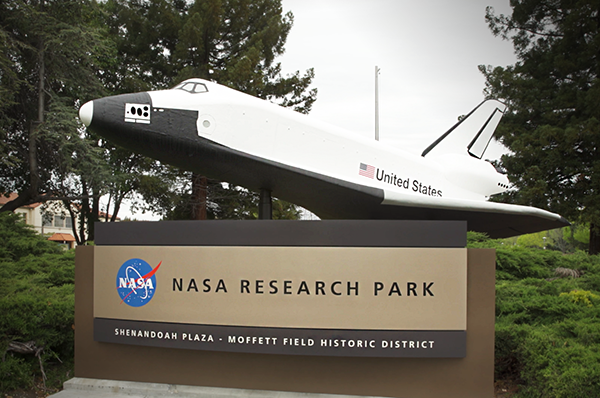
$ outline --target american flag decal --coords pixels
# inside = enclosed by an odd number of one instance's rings
[[[375,169],[373,166],[362,163],[360,163],[359,171],[359,175],[367,177],[373,179],[374,177]]]

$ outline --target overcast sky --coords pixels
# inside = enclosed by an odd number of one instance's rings
[[[285,54],[279,58],[285,74],[314,67],[316,74],[313,85],[320,91],[310,115],[324,121],[374,138],[374,97],[375,65],[379,67],[380,140],[395,145],[422,150],[454,124],[460,115],[465,115],[483,100],[484,77],[478,70],[478,65],[506,66],[515,62],[512,44],[492,35],[485,21],[485,10],[488,5],[494,7],[496,13],[510,14],[509,0],[426,0],[420,1],[388,0],[282,0],[284,12],[291,11],[294,15],[294,25],[288,37]]]

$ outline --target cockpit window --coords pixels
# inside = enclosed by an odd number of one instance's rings
[[[208,92],[208,90],[205,84],[201,83],[191,82],[183,82],[175,87],[174,89],[180,89],[186,91],[190,93],[199,93]]]

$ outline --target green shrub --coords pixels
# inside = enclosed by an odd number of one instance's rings
[[[560,296],[563,297],[563,296],[569,298],[573,302],[577,304],[583,304],[589,307],[593,307],[595,302],[600,301],[600,296],[594,294],[589,291],[581,290],[574,290],[568,293],[561,293]]]
[[[558,324],[551,327],[532,328],[522,342],[520,347],[523,363],[521,376],[527,382],[521,396],[535,396],[569,398],[590,397],[600,396],[600,354],[597,341],[592,340],[582,341],[576,330],[570,330],[569,325]],[[596,333],[600,332],[600,325],[586,325],[594,329]]]
[[[59,253],[62,249],[54,242],[49,241],[38,234],[29,226],[24,223],[20,215],[5,212],[0,215],[0,259],[17,260],[25,256],[30,255],[34,256],[49,253]]]
[[[580,278],[565,278],[550,280],[535,278],[496,281],[496,377],[516,379],[523,385],[518,397],[600,397],[600,322],[600,293],[594,289],[598,280],[596,258],[587,263],[573,264],[589,270]],[[526,274],[538,272],[529,272],[521,267],[518,272]],[[543,269],[539,264],[534,264],[532,268]]]
[[[37,347],[44,347],[40,355],[51,385],[60,385],[73,365],[74,281],[74,251],[64,252],[56,243],[48,241],[34,232],[23,223],[17,215],[1,213],[0,219],[0,297],[0,348],[6,359],[0,363],[0,391],[27,387],[33,382],[33,378],[41,374],[38,358],[30,354],[21,354],[10,351],[6,352],[9,342],[24,342],[34,341]]]
[[[35,370],[31,368],[31,364],[25,362],[23,358],[15,357],[11,355],[7,355],[4,361],[0,361],[0,391],[7,391],[21,388],[32,383],[31,375]],[[2,352],[5,352],[6,346],[2,347]]]
[[[520,390],[515,397],[540,397],[563,398],[600,397],[600,256],[591,256],[581,252],[565,255],[558,251],[521,247],[497,240],[489,240],[476,236],[468,242],[469,247],[487,247],[496,249],[497,258],[496,305],[495,370],[497,379],[512,379],[520,385]],[[553,271],[559,267],[583,271],[581,278],[557,278]]]

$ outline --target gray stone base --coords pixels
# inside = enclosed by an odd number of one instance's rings
[[[168,384],[150,383],[82,378],[76,377],[64,382],[64,390],[56,394],[52,394],[49,398],[158,398],[166,397],[179,398],[336,398],[355,397],[357,396],[289,392],[207,387]]]

